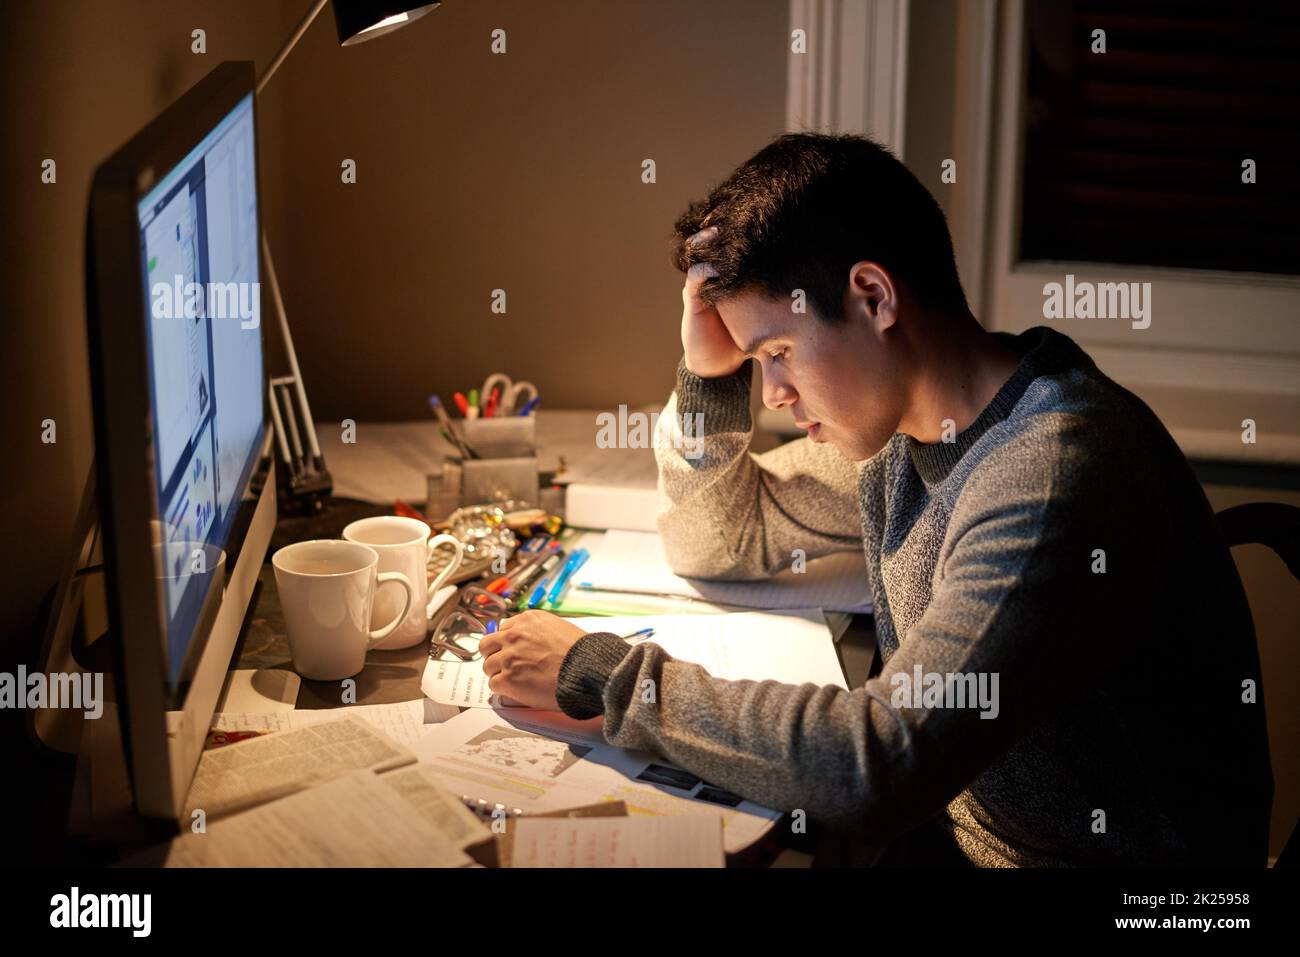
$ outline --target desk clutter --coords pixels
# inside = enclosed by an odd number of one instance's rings
[[[428,640],[419,701],[308,712],[217,715],[189,800],[207,812],[208,834],[184,835],[166,848],[168,865],[265,863],[265,846],[276,846],[280,865],[717,866],[760,841],[781,815],[760,806],[649,753],[622,750],[603,741],[600,718],[584,721],[520,706],[491,692],[477,646],[509,616],[537,608],[562,615],[587,632],[611,631],[633,644],[648,640],[722,678],[845,686],[834,641],[844,613],[871,610],[863,560],[857,550],[824,556],[757,582],[690,580],[673,572],[652,518],[657,507],[650,450],[592,467],[578,452],[561,455],[554,471],[540,471],[535,388],[498,376],[454,400],[455,420],[435,395],[431,401],[445,449],[421,509],[389,496],[395,515],[361,520],[345,529],[345,539],[371,546],[379,556],[370,631],[347,636],[355,651],[345,667],[359,670],[368,648],[411,647],[411,636],[376,639],[411,617],[418,619],[414,644]],[[333,549],[311,550],[293,572],[309,578],[316,562],[330,579],[339,576]],[[383,432],[396,455],[417,432]],[[565,427],[577,437],[581,423],[573,417]],[[294,652],[294,622],[286,619]]]
[[[204,831],[185,834],[135,861],[173,866],[315,866],[716,867],[759,842],[782,816],[649,753],[621,749],[604,742],[600,718],[580,722],[562,714],[515,706],[490,692],[476,645],[506,617],[529,608],[552,609],[586,631],[613,631],[632,644],[651,639],[680,660],[692,661],[725,679],[846,685],[823,609],[859,610],[870,606],[857,553],[815,559],[804,574],[757,583],[704,582],[673,575],[656,533],[576,530],[524,502],[458,508],[435,534],[416,509],[401,504],[397,516],[372,521],[407,522],[421,528],[419,543],[453,540],[457,548],[430,547],[426,582],[437,587],[456,577],[464,583],[452,601],[428,611],[432,633],[418,700],[317,711],[217,714],[187,800],[185,821],[202,812]]]

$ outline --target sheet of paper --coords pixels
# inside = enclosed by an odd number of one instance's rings
[[[201,809],[209,820],[265,803],[360,769],[383,771],[414,763],[412,752],[357,717],[347,716],[250,739],[202,753],[186,802],[185,819],[192,819],[194,810]]]
[[[825,619],[818,609],[778,612],[749,612],[715,615],[683,615],[569,618],[586,632],[609,631],[626,635],[648,627],[656,628],[651,640],[677,658],[701,664],[712,676],[733,680],[775,680],[787,683],[845,686],[843,674]],[[463,662],[428,661],[422,680],[421,690],[435,702],[475,708],[501,708],[505,704],[490,691],[481,661]]]
[[[611,817],[607,818],[521,818],[515,827],[512,867],[541,867],[592,868],[615,867],[725,867],[721,821],[704,817]]]
[[[487,825],[460,800],[449,792],[433,772],[427,767],[418,764],[384,773],[378,777],[379,781],[399,795],[410,807],[459,848],[463,848],[490,838],[492,833]]]
[[[722,821],[724,846],[728,852],[740,850],[760,838],[781,814],[713,786],[690,773],[670,765],[650,753],[616,748],[602,741],[597,730],[559,714],[521,709],[500,710],[470,709],[427,734],[413,749],[422,765],[428,766],[452,794],[492,807],[500,803],[506,814],[530,815],[608,801],[623,800],[630,816],[703,816]]]
[[[821,608],[832,611],[870,612],[871,599],[864,559],[860,550],[838,553],[810,560],[803,571],[786,570],[762,582],[726,582],[684,578],[671,571],[660,536],[655,532],[609,530],[577,575],[577,588],[673,596],[745,607],[770,609]]]
[[[232,731],[281,732],[337,719],[345,715],[357,717],[404,746],[409,746],[425,733],[428,728],[460,713],[457,708],[438,704],[427,697],[406,702],[371,705],[354,705],[331,709],[278,712],[243,713],[227,712],[214,715],[213,730]]]
[[[454,867],[472,863],[463,850],[463,839],[437,826],[427,815],[415,812],[403,792],[369,771],[357,771],[239,814],[207,824],[206,833],[187,833],[173,841],[166,853],[165,865],[175,867]]]

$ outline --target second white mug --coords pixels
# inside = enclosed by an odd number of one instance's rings
[[[418,644],[427,637],[429,604],[438,591],[455,572],[463,559],[463,544],[453,536],[444,534],[430,537],[430,527],[421,520],[399,516],[378,516],[352,522],[342,531],[345,540],[369,546],[379,554],[379,572],[401,572],[415,584],[415,597],[405,618],[395,631],[376,647],[386,650],[405,648]],[[400,595],[381,592],[376,598],[372,615],[372,626],[389,620],[400,607]],[[421,590],[421,583],[426,582],[428,561],[434,548],[451,547],[454,551],[453,559],[427,587],[427,591]]]

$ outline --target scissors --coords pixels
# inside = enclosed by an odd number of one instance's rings
[[[491,373],[484,381],[480,393],[480,401],[486,404],[494,388],[501,388],[500,399],[495,411],[495,416],[506,416],[514,414],[523,408],[525,404],[539,394],[535,385],[527,381],[514,382],[509,375],[499,372]]]

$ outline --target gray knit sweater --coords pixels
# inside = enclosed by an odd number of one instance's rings
[[[926,445],[900,433],[866,463],[851,463],[831,446],[801,439],[761,455],[750,454],[750,362],[733,376],[708,381],[678,369],[678,386],[664,415],[704,413],[705,454],[690,459],[666,442],[658,450],[662,504],[659,525],[675,571],[716,579],[758,579],[788,566],[797,548],[809,557],[861,547],[875,605],[876,635],[884,663],[881,674],[855,689],[718,679],[646,642],[632,648],[608,632],[581,638],[563,662],[557,698],[574,718],[604,714],[603,734],[613,745],[651,750],[711,782],[772,808],[803,811],[810,825],[881,844],[936,819],[971,861],[984,865],[1264,863],[1272,789],[1258,657],[1245,594],[1210,507],[1180,450],[1146,404],[1104,376],[1070,338],[1043,326],[1002,340],[1023,356],[1019,366],[981,415],[952,442]]]

